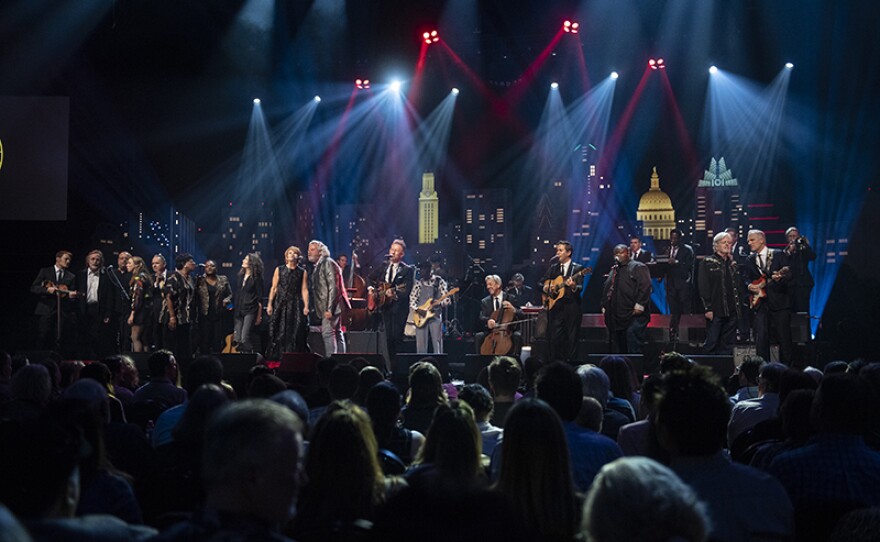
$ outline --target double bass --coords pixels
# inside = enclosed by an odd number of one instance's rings
[[[346,277],[344,277],[346,290],[351,301],[352,309],[346,312],[343,319],[343,324],[347,329],[355,331],[365,330],[367,328],[368,318],[366,297],[367,291],[366,283],[363,277],[354,272],[358,266],[358,260],[356,252],[352,250],[351,261],[347,270]]]

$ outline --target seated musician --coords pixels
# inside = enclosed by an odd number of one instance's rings
[[[503,327],[499,327],[503,321],[517,322],[524,319],[523,313],[511,301],[510,295],[503,290],[501,278],[497,275],[490,275],[485,278],[486,288],[489,295],[483,298],[481,302],[480,320],[483,326],[483,330],[475,335],[475,342],[477,353],[481,353],[481,347],[486,339],[496,328],[503,329]],[[522,345],[522,336],[514,323],[511,330],[512,348],[507,352],[494,352],[499,355],[506,355],[519,356]]]

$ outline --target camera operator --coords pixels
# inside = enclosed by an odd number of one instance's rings
[[[801,235],[797,227],[793,226],[787,229],[785,233],[788,245],[785,250],[793,276],[790,286],[791,290],[791,309],[793,313],[803,312],[810,315],[810,299],[811,291],[814,285],[814,280],[808,264],[816,259],[816,254],[810,245],[806,237]]]

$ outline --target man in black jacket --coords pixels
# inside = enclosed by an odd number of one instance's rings
[[[30,289],[38,298],[34,313],[37,317],[37,347],[49,350],[60,350],[66,354],[72,353],[76,319],[76,276],[68,270],[73,254],[63,250],[56,253],[54,266],[41,268]],[[58,310],[59,304],[61,309],[60,319]],[[60,320],[60,330],[57,328]]]
[[[550,337],[550,350],[551,360],[571,361],[575,360],[577,354],[578,336],[582,320],[581,303],[581,292],[583,288],[583,266],[572,261],[573,248],[569,241],[560,241],[555,245],[558,262],[551,265],[542,278],[543,292],[551,297],[556,297],[559,290],[563,294],[553,305],[548,312]],[[562,283],[555,292],[550,284],[560,278]]]
[[[116,303],[122,303],[115,286],[111,283],[111,279],[104,267],[104,254],[99,250],[92,250],[86,257],[86,268],[77,273],[77,282],[80,286],[79,307],[80,324],[79,328],[80,354],[84,359],[99,359],[116,353],[116,338],[117,330],[115,325],[114,314],[118,312]]]
[[[810,296],[814,284],[814,280],[808,264],[816,259],[816,254],[806,237],[801,235],[797,227],[792,226],[785,231],[788,244],[785,250],[788,257],[792,273],[791,290],[791,313],[803,312],[810,315]]]
[[[641,353],[645,342],[645,331],[650,319],[648,305],[652,289],[649,270],[645,264],[632,260],[627,245],[620,244],[614,247],[614,256],[616,263],[612,268],[603,286],[602,308],[609,333],[619,353]]]
[[[404,339],[404,331],[409,310],[409,298],[414,282],[414,268],[403,261],[406,251],[406,245],[402,239],[395,239],[391,244],[387,258],[388,264],[377,269],[370,278],[374,284],[384,286],[377,291],[372,286],[369,291],[385,298],[381,308],[381,312],[390,367],[392,371],[396,363],[396,354]]]
[[[679,323],[682,314],[691,314],[691,293],[693,276],[694,252],[690,246],[681,242],[682,232],[678,229],[672,229],[670,236],[670,244],[668,256],[668,267],[665,278],[666,286],[666,294],[671,316],[670,321],[670,341],[674,342],[677,338],[679,333]]]
[[[745,268],[746,280],[750,282],[748,287],[752,300],[753,322],[756,345],[756,353],[768,361],[770,360],[770,340],[771,328],[776,332],[779,343],[779,360],[788,365],[791,363],[792,339],[790,324],[791,320],[790,302],[788,286],[791,279],[791,273],[785,252],[767,247],[765,234],[760,230],[750,230],[748,236],[748,242],[752,252]]]
[[[699,276],[699,293],[702,300],[707,321],[706,340],[703,347],[705,353],[715,355],[732,355],[732,347],[735,336],[740,309],[739,304],[739,291],[741,284],[738,267],[731,254],[732,238],[725,232],[721,232],[713,238],[714,253],[704,258],[701,264]]]

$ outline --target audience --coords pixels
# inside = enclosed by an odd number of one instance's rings
[[[398,425],[401,412],[401,395],[395,386],[389,382],[382,382],[372,387],[366,397],[366,407],[371,419],[373,430],[379,449],[394,454],[393,458],[398,459],[404,468],[413,462],[424,442],[425,438],[420,432],[407,429]]]
[[[696,493],[668,468],[648,458],[632,457],[619,459],[604,466],[597,476],[587,496],[584,507],[582,531],[587,542],[701,542],[707,540],[709,521],[704,504],[699,501]],[[738,540],[756,540],[752,538],[742,538]]]
[[[403,423],[403,427],[426,434],[434,417],[434,413],[437,407],[447,403],[446,395],[443,389],[442,380],[439,370],[432,363],[421,361],[411,365],[409,373],[409,395],[408,400],[401,413]]]
[[[512,407],[516,399],[516,393],[521,381],[522,373],[519,363],[514,358],[507,356],[498,356],[488,366],[488,383],[494,400],[493,413],[490,421],[494,426],[502,427],[508,410]]]
[[[52,384],[49,372],[45,366],[41,364],[27,365],[16,372],[12,378],[10,385],[12,400],[0,406],[0,415],[6,418],[13,419],[23,422],[29,422],[37,419],[48,404],[52,393]]]
[[[668,464],[669,457],[660,445],[656,433],[656,426],[653,415],[656,407],[656,401],[662,389],[663,378],[659,375],[649,375],[643,382],[640,396],[639,413],[640,420],[622,427],[618,435],[617,442],[625,456],[637,455],[649,457],[663,464]]]
[[[569,456],[565,433],[558,415],[547,403],[538,399],[522,399],[509,411],[505,424],[501,455],[501,466],[499,478],[493,487],[507,498],[524,523],[528,539],[552,542],[571,542],[577,530],[580,502],[577,497],[573,483]]]
[[[150,355],[148,362],[150,374],[150,380],[135,392],[132,399],[132,403],[151,401],[160,404],[163,410],[185,402],[187,395],[186,390],[179,387],[179,378],[178,367],[173,353],[167,350],[158,350]]]
[[[194,394],[196,390],[206,384],[221,385],[223,377],[223,365],[216,356],[208,355],[202,355],[193,360],[188,369],[186,377],[186,397]],[[170,407],[161,414],[156,421],[151,437],[152,445],[156,448],[169,443],[173,440],[173,431],[175,427],[182,418],[188,406],[189,402],[185,400],[183,403]]]
[[[583,396],[581,379],[569,365],[558,361],[544,366],[536,377],[536,396],[549,404],[561,419],[566,436],[572,467],[572,472],[576,488],[582,492],[586,492],[596,474],[603,465],[620,457],[622,453],[616,443],[607,437],[587,428],[578,426],[575,422],[582,406]]]
[[[606,373],[597,366],[590,364],[585,364],[577,367],[577,374],[581,379],[583,396],[595,398],[600,404],[603,411],[602,434],[616,441],[620,428],[624,425],[636,421],[635,414],[628,401],[620,400],[615,408],[611,408],[609,401],[611,395],[610,390],[610,381]]]
[[[414,466],[405,476],[411,485],[443,491],[453,491],[484,486],[485,478],[481,463],[482,451],[482,440],[475,421],[473,411],[467,403],[456,399],[438,407],[434,418],[427,433],[424,444]]]
[[[497,445],[501,440],[503,433],[502,429],[492,424],[489,420],[492,414],[494,405],[492,397],[488,390],[483,386],[479,384],[468,384],[463,387],[458,396],[459,399],[467,403],[473,410],[476,423],[482,439],[482,450],[485,455],[491,457]]]
[[[734,405],[727,428],[727,444],[732,447],[738,437],[762,421],[775,417],[779,406],[779,388],[780,380],[787,367],[781,363],[775,362],[762,365],[758,379],[758,398],[741,401]]]
[[[724,453],[725,431],[731,408],[729,398],[709,369],[701,366],[696,366],[685,372],[674,371],[666,375],[662,393],[656,407],[657,434],[661,444],[671,456],[670,468],[696,492],[701,501],[707,505],[711,526],[710,538],[714,541],[771,540],[788,540],[793,532],[792,507],[785,491],[776,479],[756,469],[730,461]]]

